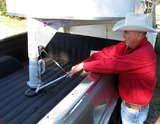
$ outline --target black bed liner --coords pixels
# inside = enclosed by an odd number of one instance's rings
[[[34,124],[37,122],[54,107],[57,103],[77,85],[86,75],[82,75],[68,79],[65,78],[59,81],[58,81],[51,85],[41,90],[38,95],[37,95],[33,97],[29,97],[25,96],[24,92],[27,88],[26,82],[28,81],[28,69],[24,68],[11,75],[8,76],[0,80],[0,116],[4,124],[21,124],[19,123],[28,124]],[[48,82],[51,81],[64,74],[62,70],[61,70],[54,64],[49,60],[47,60],[47,68],[45,73],[42,77],[42,81]],[[69,71],[69,70],[74,63],[65,62],[59,61],[63,68]]]

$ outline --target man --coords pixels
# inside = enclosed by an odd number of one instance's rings
[[[125,21],[124,19],[116,23],[113,28],[113,31],[124,31],[123,36],[125,40],[115,45],[105,48],[101,51],[92,55],[87,59],[80,63],[72,67],[71,71],[66,73],[66,77],[72,77],[76,73],[82,70],[95,72],[100,73],[112,73],[119,74],[119,93],[122,99],[121,110],[121,117],[123,124],[142,124],[146,119],[148,114],[149,108],[149,103],[153,95],[156,83],[156,56],[153,48],[151,44],[147,40],[146,35],[145,37],[146,32],[158,32],[151,27],[147,25],[147,16],[144,14],[130,13],[126,15]]]

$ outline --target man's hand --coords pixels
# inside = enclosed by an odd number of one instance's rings
[[[66,73],[66,77],[68,78],[69,76],[70,78],[75,74],[83,70],[83,64],[85,63],[82,62],[72,67],[71,71]]]

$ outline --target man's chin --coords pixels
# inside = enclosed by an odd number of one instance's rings
[[[127,48],[131,48],[128,44],[127,46],[126,44]]]

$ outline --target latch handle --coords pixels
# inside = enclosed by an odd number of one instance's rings
[[[38,62],[38,68],[39,74],[43,74],[45,71],[45,61],[42,59],[41,58]]]

